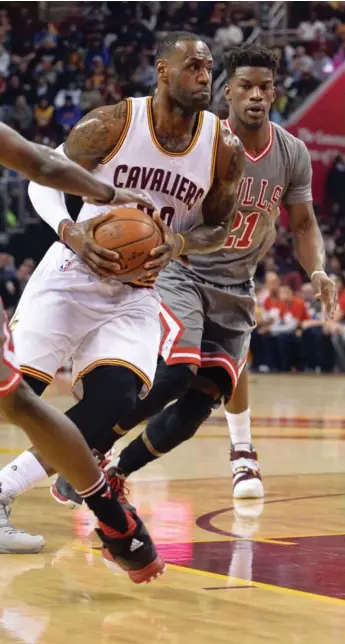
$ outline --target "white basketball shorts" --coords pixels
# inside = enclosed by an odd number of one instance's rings
[[[141,377],[146,390],[150,389],[155,373],[160,340],[160,298],[154,289],[136,288],[115,280],[101,280],[89,270],[83,262],[60,242],[56,242],[48,251],[27,284],[11,323],[13,337],[22,372],[50,383],[58,369],[72,357],[74,384],[98,365],[124,365]]]

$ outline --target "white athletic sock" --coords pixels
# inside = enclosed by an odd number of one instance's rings
[[[30,451],[25,451],[10,463],[5,466],[0,472],[0,501],[1,499],[1,493],[8,494],[12,497],[16,497],[34,487],[40,481],[42,481],[48,478],[48,476],[44,469],[34,455]]]
[[[230,436],[232,446],[238,450],[247,450],[251,449],[251,435],[250,412],[249,408],[243,412],[238,414],[229,413],[226,409],[225,413],[228,425]]]

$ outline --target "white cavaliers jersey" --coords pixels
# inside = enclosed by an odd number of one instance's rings
[[[185,151],[173,153],[166,150],[159,143],[154,132],[152,112],[152,97],[127,98],[127,117],[123,132],[113,151],[99,164],[93,173],[96,177],[113,185],[118,188],[126,188],[145,195],[154,203],[164,222],[175,232],[184,232],[192,228],[201,221],[201,205],[213,182],[220,126],[219,118],[207,111],[200,112],[192,141]],[[78,221],[92,217],[101,211],[85,203],[79,215]],[[108,206],[102,210],[110,210]]]

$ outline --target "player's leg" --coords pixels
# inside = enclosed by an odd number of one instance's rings
[[[161,359],[157,369],[153,386],[147,397],[142,400],[138,400],[134,411],[123,415],[113,431],[113,423],[108,431],[104,427],[102,440],[97,422],[94,427],[94,438],[92,445],[99,450],[105,452],[109,444],[100,445],[102,441],[111,439],[112,443],[144,419],[152,416],[160,410],[169,402],[177,398],[187,387],[192,375],[191,368],[196,368],[200,361],[200,346],[203,328],[203,313],[201,299],[197,288],[184,267],[176,263],[172,263],[159,277],[159,290],[168,306],[164,306],[162,318],[163,333],[161,345],[161,351],[167,362]],[[72,507],[81,501],[64,481],[59,477],[51,492],[62,503],[64,498],[68,506]],[[134,333],[131,344],[127,350],[127,356],[131,354],[132,348],[137,343]],[[124,327],[124,334],[122,338],[122,350],[126,348],[127,332]],[[149,337],[150,329],[141,328],[140,335]],[[120,333],[120,326],[111,333]]]
[[[99,469],[96,462],[76,426],[65,416],[37,397],[27,384],[22,382],[22,378],[19,370],[14,362],[13,345],[6,323],[0,319],[2,333],[0,340],[2,351],[0,366],[0,407],[7,419],[24,430],[38,451],[55,469],[60,471],[76,488],[99,520],[99,533],[108,556],[117,561],[128,573],[131,579],[136,582],[148,581],[163,572],[164,564],[157,555],[152,541],[143,524],[132,508],[120,504],[116,492],[119,487],[116,475],[107,477]],[[2,497],[11,496],[11,489],[2,475],[0,488]],[[134,538],[141,541],[140,552],[130,550]],[[3,312],[0,306],[0,317]]]
[[[200,346],[203,329],[203,307],[199,291],[187,268],[178,262],[172,262],[158,277],[156,282],[162,301],[160,316],[162,335],[160,349],[160,358],[158,363],[153,386],[147,397],[138,401],[134,411],[122,417],[118,426],[114,428],[118,439],[141,422],[153,416],[159,412],[169,403],[177,399],[187,388],[192,376],[200,365]]]
[[[225,370],[218,367],[202,369],[199,373],[191,382],[187,391],[182,394],[177,401],[160,412],[150,420],[145,430],[125,448],[121,452],[116,462],[120,471],[126,476],[140,469],[146,464],[155,460],[172,450],[179,445],[193,437],[198,429],[210,415],[213,408],[219,405],[223,396],[227,397],[231,395],[232,387],[232,382]]]
[[[230,434],[231,448],[231,463],[233,471],[233,492],[235,498],[259,498],[263,496],[264,492],[260,474],[260,470],[257,455],[252,446],[251,431],[249,400],[248,371],[245,365],[238,379],[236,388],[230,400],[225,406],[225,413]]]

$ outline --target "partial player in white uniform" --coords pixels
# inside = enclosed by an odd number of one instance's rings
[[[92,271],[94,258],[81,251],[80,237],[73,232],[102,210],[85,204],[75,225],[70,221],[62,193],[30,185],[30,197],[39,214],[58,231],[62,240],[51,247],[33,275],[23,295],[13,320],[13,331],[23,374],[37,393],[42,393],[61,364],[72,357],[74,382],[82,381],[83,398],[65,414],[76,423],[89,445],[94,445],[96,436],[101,435],[100,451],[107,451],[113,443],[113,427],[123,415],[132,409],[143,386],[149,391],[154,377],[160,340],[159,298],[152,281],[161,268],[181,253],[207,253],[223,246],[233,216],[238,182],[242,175],[244,156],[239,140],[221,128],[218,118],[205,110],[211,97],[212,57],[206,45],[196,35],[176,32],[168,36],[157,51],[158,88],[154,98],[130,99],[116,106],[98,108],[85,117],[72,131],[64,147],[66,155],[94,172],[94,176],[111,181],[116,188],[127,189],[152,200],[163,219],[164,244],[153,252],[152,260],[148,261],[146,278],[139,283],[124,284],[114,279],[99,279]],[[13,496],[19,492],[16,481],[19,462],[13,472]],[[43,477],[53,472],[43,463]],[[38,480],[36,471],[32,485]]]

